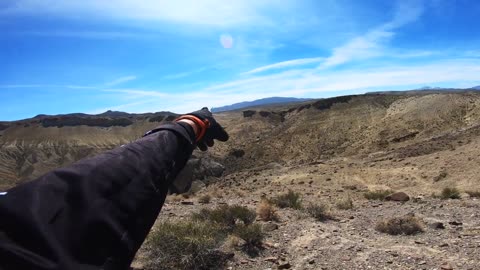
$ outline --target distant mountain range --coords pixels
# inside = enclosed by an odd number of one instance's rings
[[[225,106],[211,109],[212,112],[221,112],[234,110],[255,106],[259,106],[263,105],[276,104],[286,103],[297,102],[301,102],[311,100],[311,99],[300,98],[286,97],[272,97],[268,98],[265,98],[252,101],[249,101],[237,103],[230,105]]]
[[[478,86],[473,87],[470,89],[480,90],[480,85]]]

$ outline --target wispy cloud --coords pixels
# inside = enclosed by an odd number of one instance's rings
[[[322,61],[326,58],[320,57],[316,57],[314,58],[304,58],[285,61],[280,62],[264,66],[259,67],[251,70],[244,73],[242,74],[253,74],[267,71],[277,69],[292,67],[306,65],[308,64],[317,63]]]
[[[120,85],[137,79],[137,76],[129,75],[131,76],[126,76],[117,78],[111,81],[105,83],[94,85],[86,85],[64,84],[6,84],[0,85],[0,88],[8,89],[9,88],[53,88],[76,89],[96,89],[98,90],[107,87],[112,87]]]
[[[169,80],[173,80],[187,77],[192,75],[198,73],[202,72],[208,69],[207,67],[204,67],[193,70],[184,72],[183,72],[172,74],[167,75],[162,77],[161,79]]]
[[[137,79],[137,76],[129,75],[130,76],[126,76],[118,78],[104,84],[104,86],[110,87],[122,84],[127,82],[132,81]]]
[[[134,89],[105,89],[104,92],[109,92],[127,94],[130,100],[131,99],[139,98],[160,97],[167,97],[172,95],[157,90],[157,91],[148,90]]]
[[[423,11],[423,1],[406,0],[398,2],[393,19],[386,23],[369,31],[364,35],[353,38],[344,44],[334,49],[332,55],[326,59],[326,61],[320,65],[320,68],[327,68],[346,63],[355,60],[361,60],[384,55],[384,45],[391,40],[395,34],[394,30],[414,21],[419,18]]]
[[[8,89],[9,88],[58,88],[77,89],[98,89],[98,87],[94,86],[71,85],[58,84],[3,84],[5,85],[0,85],[0,88]]]
[[[479,84],[480,65],[475,60],[443,60],[411,65],[399,65],[388,67],[382,65],[361,70],[353,68],[335,72],[327,72],[313,68],[307,70],[290,70],[271,75],[262,75],[252,78],[236,80],[218,84],[214,84],[194,92],[184,93],[165,93],[161,91],[136,89],[130,90],[109,90],[125,96],[125,99],[139,101],[149,101],[139,106],[133,105],[124,109],[135,112],[166,110],[183,113],[205,106],[216,107],[242,101],[274,96],[320,97],[336,95],[343,93],[363,93],[371,91],[390,89],[395,90],[406,90],[427,85],[451,87],[465,87],[465,82],[469,82],[473,85]]]
[[[50,31],[26,31],[8,32],[4,33],[5,35],[26,36],[48,37],[69,38],[95,39],[137,39],[152,38],[157,35],[141,32],[134,32],[98,31],[56,31],[52,30]]]

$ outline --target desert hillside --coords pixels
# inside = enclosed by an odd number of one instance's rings
[[[479,269],[480,227],[480,204],[476,197],[480,192],[480,92],[424,92],[411,93],[382,93],[314,100],[298,103],[256,107],[216,114],[216,119],[225,126],[231,138],[227,143],[217,143],[209,153],[195,153],[198,159],[210,160],[212,164],[222,164],[226,171],[222,173],[196,175],[208,185],[193,195],[171,196],[159,218],[159,223],[169,220],[185,220],[188,216],[204,207],[213,208],[225,205],[242,205],[254,210],[267,201],[275,204],[274,198],[291,190],[301,197],[302,209],[308,209],[308,205],[322,204],[330,217],[320,221],[309,216],[312,212],[278,205],[277,218],[269,220],[258,215],[255,222],[261,225],[265,235],[255,255],[245,253],[239,248],[221,246],[233,254],[224,267],[232,269]],[[80,115],[42,116],[15,122],[0,122],[0,190],[36,177],[53,168],[66,165],[74,161],[134,140],[156,125],[174,118],[174,114],[164,113],[136,115],[110,113],[96,116]],[[409,215],[418,219],[423,232],[409,236],[391,235],[380,232],[376,224],[386,219]],[[410,197],[406,202],[375,200],[371,200],[377,191],[404,192]],[[134,266],[138,268],[151,268],[150,247],[145,246]],[[441,199],[445,187],[459,192],[460,200]],[[349,207],[339,207],[339,203],[351,201]]]

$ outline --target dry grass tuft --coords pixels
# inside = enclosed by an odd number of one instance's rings
[[[156,228],[149,236],[147,243],[147,249],[149,261],[146,264],[145,269],[217,269],[222,269],[229,257],[227,254],[218,250],[226,235],[217,227],[207,223],[188,220],[189,221],[166,222],[159,224]]]
[[[338,209],[345,210],[353,209],[354,205],[353,206],[353,201],[349,196],[338,200],[336,204],[336,206]]]
[[[324,221],[328,220],[333,219],[333,217],[329,211],[326,205],[322,204],[315,204],[311,203],[306,209],[306,212],[311,216],[315,218],[316,220],[320,221]]]
[[[233,230],[237,224],[237,220],[242,221],[245,225],[249,225],[253,223],[256,217],[255,211],[249,209],[249,208],[237,205],[230,206],[228,205],[222,205],[214,209],[210,209],[204,208],[198,212],[193,214],[192,217],[195,220],[205,221],[214,223],[221,226],[228,228],[229,230]]]
[[[377,223],[375,229],[380,232],[385,233],[392,235],[411,235],[423,232],[424,231],[423,226],[423,222],[419,219],[413,215],[407,215],[402,217],[397,217],[383,220]]]
[[[443,189],[440,195],[440,198],[445,199],[460,199],[460,192],[457,188],[453,188],[447,187]]]
[[[366,191],[368,192],[364,193],[364,197],[369,200],[385,200],[386,197],[391,194],[395,192],[391,190],[376,190],[374,191]]]
[[[267,221],[278,221],[278,216],[276,208],[272,204],[271,202],[265,199],[262,199],[258,207],[256,212],[258,217],[262,220]]]
[[[290,189],[287,193],[279,195],[273,198],[271,201],[280,208],[285,208],[302,209],[301,197],[300,193],[295,192],[291,190]]]
[[[262,247],[262,242],[264,238],[264,234],[262,228],[259,224],[253,224],[249,225],[239,225],[233,230],[232,234],[240,238],[245,241],[245,242],[242,248],[244,252],[251,256],[257,256],[260,251]]]

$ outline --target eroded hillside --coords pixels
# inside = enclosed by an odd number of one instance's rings
[[[459,185],[467,187],[472,184],[463,175],[477,175],[478,159],[475,150],[478,146],[480,130],[480,95],[474,92],[464,93],[440,93],[397,95],[377,94],[339,97],[283,106],[259,108],[243,111],[235,111],[218,114],[217,119],[226,127],[232,139],[226,144],[218,144],[211,154],[226,166],[227,174],[259,167],[274,163],[284,166],[296,166],[334,160],[354,160],[359,162],[384,161],[390,164],[397,162],[401,171],[401,160],[409,160],[413,163],[426,164],[410,177],[429,177],[439,171],[448,169],[465,172],[456,181]],[[4,187],[36,177],[53,168],[65,165],[79,159],[134,140],[161,122],[173,119],[172,114],[131,115],[112,112],[90,118],[80,114],[54,117],[42,116],[17,122],[3,124],[0,133],[0,178]],[[431,158],[433,166],[426,166]],[[448,162],[440,163],[444,158],[448,158]],[[460,157],[451,159],[456,153]]]
[[[201,175],[207,186],[200,186],[196,196],[170,196],[152,232],[160,232],[162,222],[184,222],[203,208],[211,209],[228,205],[242,205],[253,211],[260,209],[264,202],[292,190],[299,196],[304,209],[276,208],[277,219],[263,219],[258,211],[254,224],[261,226],[264,235],[256,255],[245,254],[246,241],[228,239],[219,247],[228,257],[225,268],[234,269],[478,269],[480,238],[480,188],[480,95],[476,92],[422,92],[404,94],[392,93],[341,97],[274,106],[265,106],[216,114],[217,120],[225,126],[231,138],[227,143],[218,143],[207,153],[196,152],[195,164],[204,164]],[[0,190],[33,178],[49,170],[134,140],[161,122],[173,119],[171,114],[130,115],[119,113],[111,113],[84,120],[95,116],[78,115],[48,117],[44,116],[16,122],[0,123]],[[401,217],[416,217],[423,231],[413,235],[390,235],[377,231],[379,222]],[[158,269],[150,266],[160,257],[150,254],[165,254],[146,243],[140,251],[134,265],[135,269]],[[378,191],[400,191],[407,193],[408,201],[380,201],[368,199]],[[322,206],[329,216],[327,220],[312,218],[311,205]],[[444,200],[439,197],[445,188],[458,189],[457,200]],[[211,159],[224,164],[225,170],[222,176],[223,167]]]

